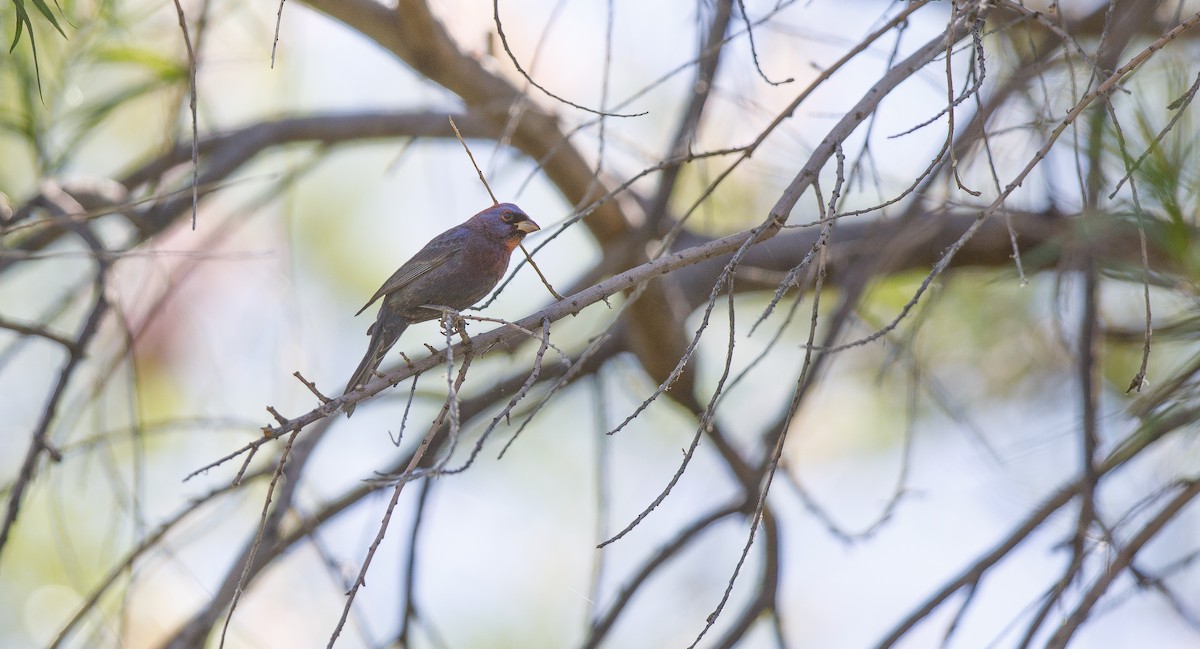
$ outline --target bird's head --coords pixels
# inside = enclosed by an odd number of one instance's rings
[[[511,203],[499,203],[480,212],[470,219],[467,225],[473,229],[480,231],[490,237],[504,242],[510,250],[514,249],[526,234],[539,230],[540,228],[521,208]]]

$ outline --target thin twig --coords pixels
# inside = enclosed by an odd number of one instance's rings
[[[1135,391],[1140,392],[1146,381],[1153,334],[1150,294],[1150,270],[1144,212],[1133,173],[1141,158],[1136,162],[1131,161],[1126,145],[1123,131],[1115,109],[1111,102],[1105,103],[1118,140],[1118,145],[1126,170],[1126,176],[1118,184],[1128,179],[1136,218],[1139,241],[1139,251],[1141,256],[1144,315],[1143,343],[1141,361],[1138,371],[1129,384],[1126,393]],[[1179,117],[1181,113],[1177,113],[1151,146],[1152,150]],[[1191,98],[1200,87],[1200,74],[1188,95],[1180,99]],[[1148,155],[1149,151],[1142,156]]]
[[[583,645],[583,649],[595,649],[609,632],[624,609],[643,584],[671,559],[677,557],[698,535],[724,519],[737,514],[743,510],[744,505],[741,501],[728,504],[705,515],[698,517],[689,525],[678,532],[673,539],[660,547],[623,586],[604,615],[593,623],[588,637]]]
[[[2,317],[0,317],[0,329],[6,329],[20,334],[39,337],[52,341],[66,348],[69,353],[79,353],[75,346],[75,342],[59,334],[50,331],[46,328],[38,326],[22,324]]]
[[[1163,139],[1175,126],[1185,113],[1185,109],[1192,103],[1200,88],[1200,73],[1197,73],[1196,79],[1191,87],[1181,96],[1169,104],[1167,109],[1176,112],[1168,122],[1159,132],[1139,158],[1131,164],[1126,160],[1126,173],[1115,185],[1108,198],[1112,199],[1116,196],[1124,182],[1133,178],[1133,174],[1151,153],[1155,151]]]
[[[481,169],[477,163],[468,145],[467,145],[454,121],[453,116],[448,116],[449,122],[458,140],[462,145],[478,175],[479,178],[495,205],[500,203],[492,191]],[[541,280],[543,284],[555,299],[560,300],[564,299],[552,286],[540,269],[536,264],[522,243],[517,243],[531,266]]]
[[[392,478],[395,482],[395,486],[374,540],[370,546],[353,585],[346,594],[346,599],[341,616],[328,642],[327,649],[332,649],[348,618],[357,592],[365,583],[365,577],[374,556],[384,538],[404,485],[417,477],[417,468],[438,435],[451,409],[451,400],[448,398],[423,439],[414,452],[404,472]],[[467,368],[470,364],[471,356],[467,354],[458,374],[458,380],[453,389],[457,390],[465,378]]]
[[[750,18],[747,13],[744,0],[737,0],[738,5],[743,19],[751,51],[752,59],[756,70],[760,77],[767,83],[772,86],[781,86],[793,82],[794,78],[790,77],[780,81],[774,81],[769,78],[762,69],[760,64],[752,26]]]
[[[52,458],[61,458],[60,453],[51,444],[49,438],[50,426],[57,412],[70,381],[83,357],[79,350],[87,349],[111,306],[106,296],[105,277],[109,263],[97,257],[98,268],[95,280],[95,302],[77,337],[72,351],[61,369],[31,437],[30,442],[16,479],[10,489],[7,508],[3,523],[0,527],[0,556],[2,554],[12,528],[16,521],[27,489],[34,478],[38,460],[44,452]],[[88,233],[84,238],[92,245],[99,246],[99,242]],[[86,232],[86,226],[81,226],[81,233]]]
[[[1041,163],[1067,127],[1071,126],[1094,100],[1107,94],[1124,78],[1148,60],[1155,53],[1193,27],[1200,23],[1200,11],[1151,43],[1108,77],[1092,91],[1084,95],[1048,135],[1045,143],[1031,158],[1026,165],[1005,187],[992,203],[982,210],[972,225],[946,249],[910,299],[901,309],[900,313],[886,326],[867,336],[838,346],[828,351],[839,351],[864,345],[877,340],[891,331],[905,319],[933,283],[950,264],[955,256],[975,234],[986,220],[998,212],[1007,199]]]
[[[179,24],[181,29],[188,56],[189,92],[189,105],[191,116],[192,138],[192,230],[196,229],[197,221],[199,182],[199,149],[197,95],[197,63],[186,21],[185,15],[180,0],[173,0],[177,11]]]
[[[463,147],[476,171],[481,182],[492,200],[494,205],[500,202],[492,191],[482,171],[475,160],[473,154],[463,138],[456,124],[452,115],[448,115],[447,117],[457,139]]]
[[[714,287],[714,295],[723,287],[727,289],[727,307],[729,330],[726,346],[726,353],[722,373],[704,411],[698,418],[697,427],[692,440],[675,472],[667,484],[650,504],[641,511],[623,530],[596,547],[601,548],[618,540],[631,531],[667,498],[688,467],[703,434],[712,424],[716,409],[731,371],[737,333],[735,320],[734,295],[732,289],[733,275],[725,273]],[[715,302],[709,306],[694,342],[699,341],[699,333],[707,323],[708,314]],[[683,366],[682,360],[675,370],[680,370]]]
[[[566,299],[556,291],[543,273],[534,261],[528,250],[524,247],[523,243],[519,243],[518,246],[524,254],[526,259],[537,275],[545,287],[555,299],[560,301]]]
[[[270,66],[273,70],[275,66],[277,48],[280,38],[280,31],[282,19],[282,13],[286,0],[280,0],[277,15],[271,54],[271,64]]]
[[[240,578],[236,586],[231,603],[222,628],[218,647],[224,647],[227,632],[235,610],[250,579],[251,570],[267,529],[271,503],[273,495],[282,475],[295,440],[299,432],[294,430],[289,437],[281,453],[264,499],[255,538],[251,546]]]
[[[1195,479],[1182,482],[1182,491],[1173,499],[1130,540],[1105,567],[1105,571],[1085,592],[1080,602],[1059,626],[1045,646],[1049,649],[1064,649],[1076,631],[1083,623],[1096,603],[1108,590],[1109,585],[1130,566],[1139,551],[1160,533],[1167,524],[1176,519],[1181,511],[1195,498],[1200,494],[1200,480]]]
[[[515,55],[512,51],[502,25],[499,12],[499,0],[493,0],[493,19],[503,48],[509,59],[528,83],[540,90],[548,96],[562,103],[593,114],[608,117],[639,117],[649,113],[645,111],[631,114],[613,113],[596,110],[573,102],[553,93],[543,86],[532,79],[528,72],[523,68]]]

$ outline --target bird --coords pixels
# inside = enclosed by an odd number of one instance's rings
[[[366,331],[371,338],[367,351],[346,386],[344,395],[367,383],[390,349],[409,325],[439,318],[443,312],[435,307],[446,307],[458,311],[474,305],[497,285],[507,270],[511,254],[526,235],[541,229],[521,208],[511,203],[498,203],[435,237],[392,274],[355,316],[360,314],[377,301],[383,299],[375,321]],[[347,418],[353,414],[355,403],[345,407]]]

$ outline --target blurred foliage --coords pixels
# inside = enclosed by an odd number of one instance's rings
[[[1192,72],[1170,61],[1155,76],[1138,77],[1132,84],[1130,101],[1111,111],[1102,134],[1110,179],[1126,178],[1115,194],[1118,202],[1112,216],[1144,227],[1148,239],[1168,256],[1150,275],[1141,267],[1114,270],[1131,288],[1149,280],[1153,286],[1151,303],[1155,328],[1147,383],[1139,400],[1131,405],[1131,413],[1142,419],[1142,430],[1131,439],[1145,438],[1146,430],[1157,430],[1160,423],[1174,416],[1200,409],[1200,393],[1197,389],[1196,341],[1200,339],[1200,320],[1195,317],[1200,270],[1195,230],[1200,212],[1200,173],[1195,164],[1198,136],[1193,101],[1200,86],[1200,76],[1189,78]],[[1116,323],[1107,353],[1106,376],[1117,385],[1135,375],[1143,354],[1143,297],[1130,291],[1108,302]]]
[[[63,10],[72,29],[69,38],[38,41],[39,49],[26,51],[13,45],[8,58],[11,65],[0,66],[0,158],[9,164],[0,164],[0,190],[10,194],[25,192],[41,178],[72,171],[87,139],[96,135],[100,127],[120,111],[128,111],[137,99],[177,89],[188,80],[186,62],[158,43],[131,39],[128,32],[154,14],[145,8],[131,8],[120,2],[105,2],[85,7],[69,5]],[[7,22],[5,13],[15,12],[18,26],[21,22],[21,2],[17,1],[12,9],[0,12],[0,23]],[[101,173],[114,173],[116,169],[105,169]]]
[[[997,276],[994,272],[960,271],[936,284],[913,316],[903,322],[888,339],[892,341],[889,361],[890,389],[903,390],[915,373],[948,383],[960,405],[972,404],[972,408],[1017,399],[1027,399],[1036,395],[1047,380],[1063,372],[1069,359],[1044,308],[1054,279],[1046,275],[1028,286],[1022,286],[1014,274]],[[909,299],[925,276],[916,271],[878,280],[863,301],[858,314],[873,331],[890,322]]]
[[[1196,250],[1194,230],[1200,210],[1200,173],[1195,164],[1197,152],[1197,130],[1191,103],[1197,89],[1179,68],[1169,67],[1163,75],[1167,78],[1156,88],[1134,93],[1130,115],[1119,115],[1122,127],[1118,132],[1109,119],[1105,135],[1106,149],[1115,164],[1120,164],[1118,177],[1125,177],[1127,167],[1136,165],[1133,175],[1133,186],[1127,182],[1120,190],[1124,211],[1117,213],[1123,218],[1144,224],[1157,243],[1172,256],[1183,276],[1174,278],[1194,287],[1196,274],[1200,269],[1200,251]],[[1161,111],[1160,104],[1169,104],[1169,112]]]
[[[19,44],[23,33],[27,31],[30,44],[30,49],[34,62],[35,75],[40,86],[40,75],[37,64],[37,54],[34,25],[25,4],[25,0],[12,0],[12,5],[15,16],[15,34],[9,52],[15,50]],[[52,11],[44,0],[30,0],[38,12],[66,39],[66,34]],[[56,5],[61,13],[62,9],[56,1]]]
[[[41,179],[76,171],[113,176],[123,160],[144,154],[181,129],[188,70],[178,32],[166,29],[174,15],[168,4],[145,7],[116,2],[51,7],[45,0],[15,0],[0,10],[0,25],[11,19],[17,28],[6,65],[0,66],[0,194],[28,192]],[[1030,250],[1021,257],[1034,282],[1023,287],[1014,270],[955,271],[940,278],[911,317],[885,338],[887,344],[853,349],[840,369],[859,375],[829,409],[855,419],[855,448],[879,449],[899,442],[911,393],[920,391],[919,414],[949,405],[978,417],[999,402],[1026,406],[1076,371],[1066,332],[1076,330],[1062,296],[1076,291],[1068,272],[1059,274],[1045,262],[1057,251]],[[1160,433],[1159,422],[1200,411],[1200,319],[1192,314],[1200,262],[1194,234],[1200,202],[1200,170],[1196,168],[1197,130],[1189,103],[1170,104],[1187,93],[1191,82],[1180,67],[1131,83],[1133,101],[1119,96],[1120,130],[1110,120],[1098,119],[1107,183],[1113,186],[1129,164],[1140,160],[1132,185],[1125,183],[1115,207],[1105,201],[1106,217],[1137,222],[1177,262],[1155,278],[1155,344],[1150,377],[1161,376],[1131,411],[1144,425],[1132,443]],[[290,244],[309,254],[295,269],[333,285],[327,293],[357,309],[361,301],[337,290],[352,284],[355,295],[368,295],[394,261],[379,252],[396,248],[396,234],[406,235],[406,212],[388,210],[388,200],[365,190],[360,167],[343,167],[337,157],[308,184],[287,188]],[[715,235],[736,231],[760,220],[770,206],[772,181],[787,179],[759,157],[715,189],[688,222],[692,230]],[[1110,393],[1122,393],[1141,361],[1141,268],[1110,269],[1119,281],[1106,283],[1102,319],[1126,328],[1110,336],[1100,366]],[[193,396],[184,382],[171,380],[170,358],[151,355],[141,340],[137,404],[144,419],[158,421],[186,411]],[[888,324],[912,297],[926,274],[921,270],[878,279],[862,301],[849,340],[869,334]],[[680,215],[700,199],[729,161],[702,159],[683,167],[671,204]],[[37,556],[55,526],[35,516],[25,520],[18,556]],[[38,573],[30,582],[67,582],[59,563],[30,561],[23,569]],[[141,108],[151,102],[171,105],[166,130],[145,127]],[[353,220],[384,220],[372,242],[354,240]],[[792,351],[798,357],[808,326],[805,303],[793,325]],[[635,370],[618,378],[641,395],[655,386]],[[96,162],[84,154],[95,139],[119,143]],[[821,423],[845,449],[848,425]],[[651,410],[645,423],[666,430],[660,411]],[[1021,122],[1035,136],[1039,114]],[[29,511],[50,511],[42,500],[32,500]],[[352,154],[358,166],[369,157],[358,147]],[[837,295],[821,303],[826,314],[836,306]],[[763,295],[749,295],[738,306],[754,305]],[[63,38],[34,38],[34,32],[51,35],[50,26]],[[395,154],[379,151],[379,169]],[[760,392],[745,396],[749,403],[763,403]],[[796,211],[812,214],[811,201]],[[93,544],[96,538],[80,538],[74,543]],[[1158,139],[1176,114],[1180,118]],[[357,320],[352,334],[363,337]],[[28,32],[29,48],[19,47]]]

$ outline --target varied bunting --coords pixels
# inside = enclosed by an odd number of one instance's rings
[[[443,312],[429,306],[462,310],[472,305],[490,292],[498,283],[507,269],[511,254],[525,235],[540,229],[519,207],[510,203],[500,203],[480,212],[467,221],[436,236],[389,278],[357,315],[383,297],[376,320],[366,332],[372,337],[367,352],[345,388],[346,393],[368,382],[388,351],[409,325],[439,318]],[[348,417],[354,412],[354,404],[344,408]]]

